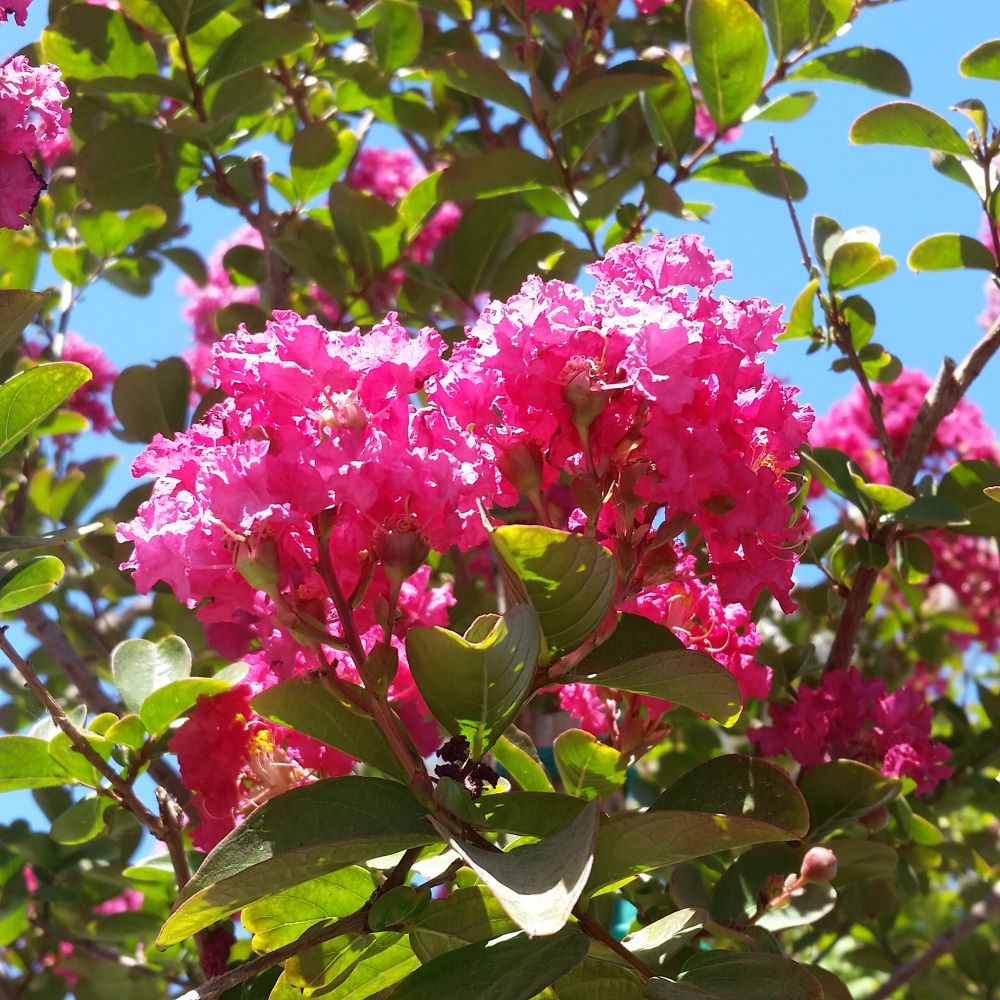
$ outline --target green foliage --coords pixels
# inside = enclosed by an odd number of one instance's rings
[[[70,362],[57,362],[37,366],[16,374],[0,386],[0,456],[5,455],[41,424],[49,414],[71,396],[73,392],[90,379],[91,373],[82,365]]]

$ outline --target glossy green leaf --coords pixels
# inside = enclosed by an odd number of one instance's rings
[[[779,338],[783,340],[810,337],[816,328],[815,319],[815,310],[819,285],[818,279],[812,279],[797,297],[790,310],[785,331]]]
[[[978,239],[963,235],[947,233],[927,237],[914,246],[907,259],[908,266],[915,271],[931,271],[964,268],[979,269],[993,272],[997,265],[990,250]]]
[[[892,519],[901,524],[919,527],[942,527],[963,526],[969,524],[967,515],[956,501],[945,495],[926,495],[918,497],[910,504],[894,512]]]
[[[558,934],[533,938],[521,933],[470,944],[433,959],[405,979],[393,994],[393,1000],[505,1000],[530,1000],[536,993],[583,961],[588,949],[588,939],[573,927]]]
[[[62,579],[64,572],[64,565],[57,557],[45,555],[36,557],[12,569],[0,579],[0,614],[9,613],[36,602],[51,593]]]
[[[571,673],[559,678],[565,682],[585,682],[665,699],[710,716],[728,726],[739,718],[742,707],[741,692],[734,676],[707,653],[688,650],[670,630],[639,615],[622,614],[615,632],[576,666]]]
[[[341,867],[437,841],[438,837],[425,819],[425,811],[402,785],[382,779],[352,775],[300,786],[266,802],[233,831],[210,853],[183,891],[178,904],[161,931],[158,942],[163,946],[183,941],[198,930],[258,900]]]
[[[137,750],[141,748],[145,742],[147,734],[145,728],[136,714],[126,714],[108,728],[104,735],[110,742],[125,746],[131,749]]]
[[[608,550],[593,539],[547,527],[531,525],[504,525],[490,535],[502,560],[523,586],[527,596],[536,610],[550,655],[555,658],[575,649],[590,637],[602,622],[610,607],[617,579],[614,561]]]
[[[555,762],[566,793],[588,799],[592,799],[612,793],[624,785],[627,769],[621,753],[608,745],[602,743],[591,733],[578,729],[570,729],[557,736],[554,743]]]
[[[523,88],[508,76],[496,60],[487,57],[476,51],[469,49],[450,52],[447,56],[431,61],[428,68],[436,75],[440,75],[449,86],[466,94],[502,105],[524,118],[529,118],[532,112],[530,100]]]
[[[457,889],[443,899],[433,901],[410,933],[412,947],[422,963],[426,964],[435,958],[468,944],[489,940],[516,931],[517,927],[506,913],[497,899],[482,884]]]
[[[671,82],[671,74],[667,69],[658,73],[656,64],[637,60],[620,64],[611,69],[572,85],[547,112],[547,121],[550,128],[556,132],[581,116],[608,106],[621,103],[622,107],[641,93]]]
[[[817,101],[817,95],[809,91],[799,91],[782,95],[762,106],[753,106],[743,117],[743,121],[767,121],[790,122],[800,119],[810,111]]]
[[[75,845],[88,842],[98,835],[104,828],[104,814],[111,805],[110,800],[95,793],[91,793],[75,803],[52,822],[50,835],[55,842],[65,845]]]
[[[308,202],[321,193],[326,193],[335,179],[340,176],[356,153],[358,145],[357,137],[348,129],[338,131],[327,122],[311,122],[296,133],[292,141],[290,159],[291,176],[297,198],[303,202]]]
[[[831,287],[837,290],[851,288],[881,280],[896,272],[896,263],[893,258],[883,256],[878,246],[873,243],[860,241],[844,240],[837,247],[832,256],[829,266],[829,278]]]
[[[333,183],[330,191],[329,210],[336,234],[348,252],[351,263],[361,278],[369,279],[377,275],[399,258],[402,248],[403,224],[395,208],[381,199],[363,192],[355,191],[344,182]]]
[[[781,60],[794,50],[805,46],[810,34],[809,14],[810,0],[761,0],[760,9],[774,53]]]
[[[893,144],[918,147],[950,153],[967,159],[970,153],[968,143],[944,118],[921,106],[910,102],[894,102],[870,110],[855,120],[850,129],[850,140],[857,144]]]
[[[621,942],[637,957],[652,968],[681,949],[703,926],[709,916],[705,910],[697,908],[682,908],[648,924],[624,937]]]
[[[553,787],[545,768],[538,755],[538,751],[529,737],[514,726],[510,726],[492,748],[492,753],[497,762],[524,791],[549,792],[553,791]]]
[[[532,688],[541,642],[537,615],[529,605],[515,606],[503,616],[485,615],[475,621],[464,637],[440,627],[411,628],[406,637],[407,658],[414,681],[434,717],[453,735],[463,735],[469,740],[471,757],[477,759],[496,742],[513,719]]]
[[[232,4],[234,0],[153,0],[179,37],[194,33],[209,22],[217,14]]]
[[[372,30],[373,49],[378,64],[384,72],[390,73],[413,63],[420,53],[423,36],[423,22],[418,6],[399,0],[378,0],[374,7],[374,24]]]
[[[250,705],[262,717],[317,739],[375,767],[393,777],[406,778],[406,773],[394,755],[380,729],[371,717],[367,716],[318,679],[303,676],[282,682],[257,695]],[[352,686],[352,690],[364,704],[371,697],[363,689]]]
[[[365,905],[374,892],[377,884],[369,871],[357,866],[348,866],[266,897],[245,907],[240,918],[243,925],[253,936],[252,947],[257,953],[266,953],[295,941],[312,926],[323,921],[339,919],[355,912]]]
[[[591,868],[599,814],[596,802],[591,802],[567,827],[537,842],[505,852],[495,852],[464,843],[452,836],[447,837],[449,845],[479,876],[498,900],[505,911],[518,926],[532,936],[553,935],[564,927],[587,881]]]
[[[258,67],[273,63],[279,59],[289,57],[314,41],[314,35],[309,27],[288,17],[270,18],[260,16],[242,25],[221,44],[207,64],[204,82],[206,87]]]
[[[291,985],[304,989],[308,996],[321,996],[335,1000],[355,1000],[372,995],[395,984],[421,965],[405,936],[397,932],[349,936],[338,937],[295,956],[286,964],[285,975]]]
[[[0,792],[72,784],[72,779],[65,769],[52,757],[45,740],[19,735],[0,736]]]
[[[809,838],[815,840],[832,831],[853,821],[896,798],[902,788],[899,781],[882,775],[874,769],[857,761],[841,760],[822,764],[806,770],[799,783],[799,788],[808,806],[810,819]]]
[[[173,136],[148,124],[133,121],[112,124],[88,139],[77,157],[77,182],[96,209],[120,210],[136,209],[148,204],[168,204],[177,198],[178,176],[180,167],[178,143]]]
[[[911,89],[911,81],[905,66],[899,59],[885,51],[861,46],[851,48],[821,55],[798,66],[788,75],[788,79],[848,82],[899,96],[909,96]]]
[[[723,154],[705,162],[692,173],[691,178],[695,179],[750,188],[766,195],[784,198],[784,189],[772,158],[765,153],[736,151]],[[807,194],[807,185],[801,175],[790,166],[783,162],[781,172],[793,200],[801,200]]]
[[[777,955],[762,953],[756,954],[713,951],[700,954],[686,963],[677,982],[667,979],[655,978],[647,982],[646,997],[650,1000],[824,1000],[824,990],[804,966]]]
[[[585,808],[584,801],[573,796],[550,792],[510,792],[485,796],[474,801],[473,808],[482,818],[483,825],[495,831],[535,837],[547,837],[568,826]]]
[[[127,440],[149,442],[157,433],[169,437],[185,427],[191,376],[188,367],[182,359],[174,357],[149,365],[136,365],[125,368],[115,381],[112,391],[112,403],[115,414],[122,425]]]
[[[45,295],[25,289],[0,289],[0,354],[6,352],[19,338],[26,327],[35,317],[45,300]]]
[[[37,428],[50,413],[69,398],[76,390],[91,378],[91,373],[83,365],[71,362],[56,362],[39,365],[16,374],[0,386],[0,455],[6,454],[28,434]]]
[[[686,12],[687,37],[691,47],[693,64],[706,106],[718,128],[722,129],[735,123],[757,98],[763,82],[767,59],[767,40],[762,22],[751,6],[743,0],[690,0]]]
[[[992,39],[982,43],[962,57],[959,64],[959,69],[963,76],[996,80],[1000,80],[1000,39]]]
[[[110,661],[112,675],[127,708],[131,711],[141,715],[143,704],[152,693],[170,683],[190,676],[192,663],[191,653],[186,643],[178,636],[169,636],[156,643],[140,638],[128,639],[120,643],[112,650]]]
[[[200,697],[209,697],[224,692],[232,686],[232,682],[216,677],[185,677],[168,683],[154,691],[143,702],[139,714],[141,721],[150,734],[156,736],[166,731],[170,724],[193,708]]]
[[[854,9],[853,0],[808,0],[809,47],[816,47],[832,37],[849,19]]]
[[[690,149],[694,134],[695,105],[691,87],[683,68],[673,56],[665,55],[660,63],[670,76],[667,81],[643,92],[640,96],[640,105],[652,138],[667,155],[669,162],[676,166],[684,155]]]
[[[107,8],[88,5],[74,5],[61,8],[53,24],[43,30],[40,42],[42,60],[58,65],[65,79],[86,81],[109,77],[133,78],[145,74],[157,75],[159,71],[156,56],[149,42],[144,40],[130,20]]]
[[[756,759],[738,755],[726,755],[694,767],[670,786],[645,813],[622,813],[601,822],[588,893],[593,894],[626,881],[636,875],[723,850],[801,838],[808,828],[809,818],[803,798],[790,778],[778,767]]]
[[[859,491],[872,500],[882,512],[893,512],[901,509],[911,504],[914,499],[911,495],[895,487],[879,483],[867,483],[859,476],[854,476]]]

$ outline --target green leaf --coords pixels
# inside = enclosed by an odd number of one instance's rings
[[[165,947],[182,941],[204,927],[256,901],[336,869],[372,858],[436,842],[439,838],[425,820],[425,811],[403,786],[390,780],[350,775],[298,787],[270,800],[256,810],[212,851],[184,889],[177,906],[162,929],[157,943]]]
[[[507,915],[497,899],[481,884],[458,888],[443,899],[433,901],[410,933],[411,945],[422,963],[426,964],[432,960],[467,944],[485,941],[516,931],[517,927]]]
[[[483,824],[494,831],[512,833],[524,836],[541,837],[550,836],[569,825],[586,806],[581,799],[555,792],[510,792],[488,795],[474,801],[473,808],[482,818]]]
[[[290,984],[303,988],[308,996],[322,996],[330,1000],[357,1000],[362,997],[369,997],[393,985],[418,968],[420,964],[405,936],[396,931],[355,937],[344,936],[333,939],[291,958],[287,964],[285,974]]]
[[[596,802],[591,802],[567,827],[537,842],[505,852],[490,851],[464,843],[451,836],[447,837],[449,845],[481,878],[514,922],[532,937],[554,935],[565,926],[587,881],[591,868],[599,815]],[[448,832],[438,827],[444,836]]]
[[[670,163],[675,166],[689,149],[694,135],[695,103],[690,84],[683,69],[677,60],[669,55],[665,55],[660,63],[669,75],[669,80],[645,91],[640,95],[640,104],[652,138],[667,155]]]
[[[801,794],[784,771],[766,762],[739,755],[726,755],[696,766],[671,785],[645,813],[622,813],[601,823],[588,891],[590,895],[625,882],[642,873],[732,848],[802,838],[809,824],[808,813]]]
[[[814,48],[831,38],[849,19],[854,8],[853,0],[808,0],[809,46]]]
[[[624,785],[627,769],[621,753],[613,748],[598,741],[594,734],[578,729],[570,729],[557,736],[554,743],[555,762],[564,788],[569,794],[587,799],[592,799],[612,793]]]
[[[89,138],[76,159],[77,180],[81,189],[95,208],[112,210],[137,209],[148,204],[171,204],[178,196],[179,150],[177,140],[169,134],[150,125],[139,122],[123,122],[112,124]]]
[[[268,18],[261,16],[242,25],[221,44],[207,64],[204,85],[206,87],[260,66],[270,65],[279,59],[291,56],[315,40],[312,30],[305,25],[288,17]]]
[[[763,153],[746,151],[727,152],[707,161],[692,173],[691,178],[719,183],[751,188],[763,194],[783,198],[784,192],[777,169],[771,157]],[[808,189],[805,181],[800,174],[787,164],[782,162],[781,171],[793,200],[800,200],[805,197]]]
[[[316,678],[305,676],[281,682],[253,698],[251,706],[257,714],[278,724],[308,735],[376,768],[391,776],[406,779],[407,775],[393,753],[380,729],[371,717],[364,714]],[[351,689],[364,704],[370,697],[365,690],[352,685]]]
[[[906,260],[910,268],[915,271],[942,270],[961,268],[981,269],[990,272],[994,271],[996,264],[992,254],[982,242],[972,237],[948,233],[927,237],[914,246]]]
[[[781,60],[795,49],[804,47],[809,38],[809,0],[761,0],[761,12],[774,53]]]
[[[705,910],[697,908],[682,908],[625,936],[621,941],[635,956],[651,967],[655,966],[678,951],[699,931],[708,919],[708,914]]]
[[[611,637],[586,656],[569,674],[559,679],[565,682],[585,682],[665,699],[710,716],[728,726],[738,720],[742,707],[740,689],[735,677],[707,653],[688,650],[670,630],[638,615],[621,614],[617,628]]]
[[[574,928],[568,928],[559,934],[533,938],[517,933],[487,941],[470,944],[433,959],[405,979],[392,995],[394,1000],[530,1000],[539,991],[583,961],[588,949],[587,937]]]
[[[511,725],[493,747],[492,753],[498,763],[517,784],[525,791],[550,792],[554,790],[548,775],[529,736]]]
[[[902,490],[885,484],[865,482],[860,476],[855,476],[855,481],[859,490],[873,501],[882,512],[893,512],[901,509],[911,504],[914,499],[911,495]]]
[[[870,110],[855,120],[850,129],[850,140],[857,144],[893,144],[925,148],[968,158],[970,154],[968,143],[944,118],[921,106],[910,102],[894,102]]]
[[[923,527],[946,527],[967,525],[969,520],[959,504],[950,497],[943,495],[927,495],[918,497],[910,504],[893,513],[893,520],[900,524]]]
[[[345,169],[357,151],[358,139],[350,129],[338,131],[326,122],[314,122],[304,126],[293,138],[290,159],[291,176],[297,198],[303,202],[308,202],[321,193],[327,192],[333,182]]]
[[[71,362],[56,362],[39,365],[18,373],[0,385],[0,455],[6,454],[81,386],[91,379],[91,373],[85,366]]]
[[[464,637],[441,627],[419,627],[410,629],[406,637],[407,658],[414,681],[434,717],[453,735],[463,735],[469,740],[471,757],[477,759],[496,742],[513,719],[532,688],[541,642],[537,614],[529,605],[514,607],[503,616],[483,615],[470,626]]]
[[[40,600],[54,590],[64,575],[64,565],[57,557],[45,555],[33,558],[11,570],[0,579],[0,614],[7,614]]]
[[[232,4],[234,0],[153,0],[179,37],[194,33],[209,22],[217,14]]]
[[[169,636],[156,643],[140,638],[128,639],[118,644],[112,651],[110,659],[111,672],[116,685],[128,710],[141,715],[142,704],[155,691],[174,681],[190,676],[192,662],[190,650],[184,640],[178,636]]]
[[[547,112],[547,121],[551,130],[558,131],[569,123],[586,114],[621,102],[623,107],[641,93],[669,83],[673,75],[667,70],[659,71],[655,63],[635,60],[623,63],[571,86]]]
[[[799,782],[799,788],[808,806],[810,819],[809,839],[814,841],[834,830],[853,821],[896,798],[901,789],[901,783],[895,779],[885,777],[873,768],[855,761],[840,760],[821,764],[806,771]]]
[[[51,755],[46,740],[20,735],[0,736],[0,792],[5,792],[70,784],[74,781],[67,772]]]
[[[939,495],[955,500],[961,506],[968,520],[968,526],[955,526],[956,531],[965,534],[1000,535],[1000,509],[997,505],[996,487],[1000,486],[1000,468],[995,463],[981,460],[958,462],[943,476],[938,489]]]
[[[743,121],[771,121],[788,122],[798,120],[810,111],[817,101],[817,94],[807,91],[800,91],[782,95],[762,106],[753,106],[743,117]]]
[[[92,792],[75,803],[53,821],[50,832],[52,839],[58,843],[65,845],[75,845],[88,842],[99,834],[104,827],[104,814],[111,804],[108,799]]]
[[[397,260],[402,250],[403,224],[395,208],[381,199],[352,189],[346,183],[336,182],[330,188],[329,211],[337,235],[348,252],[352,266],[363,279],[371,279]]]
[[[110,726],[104,735],[110,742],[128,747],[130,749],[137,750],[141,748],[145,742],[147,733],[138,716],[134,714],[127,714]]]
[[[838,81],[856,84],[880,91],[901,96],[909,96],[911,89],[911,81],[905,65],[893,55],[880,49],[858,46],[819,56],[799,66],[788,75],[788,79]]]
[[[384,72],[391,73],[414,62],[420,53],[423,36],[423,24],[420,10],[416,5],[396,0],[379,0],[374,6],[374,23],[372,31],[373,48],[377,63]]]
[[[26,326],[35,318],[46,298],[44,294],[24,289],[0,289],[0,354],[4,353],[18,340]]]
[[[878,281],[893,274],[897,268],[894,258],[883,256],[878,246],[873,243],[856,240],[844,239],[834,251],[829,266],[829,277],[831,288],[840,290]]]
[[[993,39],[982,43],[962,57],[959,64],[959,69],[963,76],[996,80],[1000,80],[1000,39]]]
[[[811,336],[816,328],[815,319],[815,309],[819,284],[818,279],[812,279],[797,297],[790,310],[785,332],[778,338],[784,340],[797,339]]]
[[[112,403],[115,414],[121,423],[127,440],[149,442],[157,433],[169,438],[185,427],[191,382],[191,375],[185,362],[181,358],[172,357],[152,365],[133,365],[123,370],[115,381],[112,391]]]
[[[895,879],[900,858],[893,846],[874,840],[862,840],[850,838],[837,838],[832,840],[825,840],[823,846],[827,847],[835,853],[837,860],[837,873],[834,883],[837,887],[857,882],[866,882],[879,879]]]
[[[470,301],[489,284],[490,275],[503,255],[503,248],[508,243],[518,217],[510,202],[512,198],[504,197],[477,202],[466,209],[450,240],[449,276],[453,287],[463,299]]]
[[[617,573],[613,558],[606,548],[591,538],[542,526],[505,525],[492,532],[491,538],[504,564],[520,581],[538,616],[550,656],[558,657],[577,648],[595,632],[609,610],[617,581]]]
[[[763,82],[767,59],[767,42],[763,25],[751,6],[743,0],[690,0],[686,13],[687,36],[691,47],[693,64],[706,106],[718,128],[723,129],[735,123],[757,98]]]
[[[589,956],[571,971],[558,979],[539,997],[550,1000],[643,1000],[643,981],[635,972],[595,949],[595,954]]]
[[[466,201],[492,197],[528,190],[559,187],[562,183],[562,177],[556,165],[550,161],[541,159],[525,150],[514,148],[497,150],[464,158],[442,171],[437,189],[438,202],[447,200]]]
[[[259,953],[266,953],[295,941],[312,926],[323,921],[339,919],[355,912],[365,905],[374,892],[377,884],[369,871],[357,866],[348,866],[269,896],[244,908],[241,915],[241,923],[253,935],[252,944],[253,950]]]
[[[522,87],[509,77],[496,60],[486,57],[479,52],[471,49],[460,49],[449,53],[445,56],[430,62],[428,69],[436,75],[440,75],[449,86],[461,92],[502,105],[524,118],[530,118],[532,113],[530,99]]]
[[[143,702],[139,714],[142,723],[151,735],[156,736],[166,731],[170,724],[193,708],[201,696],[208,697],[222,693],[232,687],[232,682],[220,677],[185,677],[168,683],[154,691]]]
[[[755,954],[713,951],[700,953],[685,964],[679,981],[657,978],[647,981],[646,996],[649,1000],[824,1000],[824,990],[805,967],[778,955],[759,953]]]
[[[43,30],[40,42],[42,61],[55,63],[66,80],[88,81],[108,77],[133,78],[144,74],[159,75],[159,68],[156,56],[149,42],[142,39],[138,31],[129,19],[107,8],[85,5],[72,5],[61,8],[53,24]]]

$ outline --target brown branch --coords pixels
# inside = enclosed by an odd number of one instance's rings
[[[268,294],[266,305],[268,310],[285,309],[288,304],[287,284],[283,265],[275,249],[274,240],[276,232],[274,215],[270,208],[268,197],[268,184],[264,158],[258,154],[251,157],[249,161],[257,192],[258,208],[256,227],[262,238],[265,269],[265,283]]]
[[[948,953],[990,919],[995,912],[1000,911],[1000,881],[991,887],[986,897],[972,906],[964,918],[947,931],[941,934],[928,948],[915,958],[899,967],[882,986],[869,995],[865,1000],[889,1000],[897,990],[931,968],[941,958]]]
[[[577,912],[576,914],[580,927],[588,936],[609,948],[635,969],[644,980],[652,979],[655,973],[633,953],[605,929],[603,925],[591,915],[584,912]]]
[[[0,649],[24,680],[27,686],[43,705],[55,724],[65,733],[73,747],[108,781],[110,788],[102,790],[104,794],[110,794],[158,839],[164,840],[165,830],[161,819],[152,813],[140,800],[133,789],[90,745],[42,683],[32,668],[13,647],[6,635],[6,626],[0,629]]]

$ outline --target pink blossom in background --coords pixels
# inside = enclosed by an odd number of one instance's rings
[[[695,106],[694,135],[701,140],[712,139],[716,134],[718,126],[708,109],[701,100],[697,100]],[[737,140],[742,134],[742,127],[735,125],[725,130],[720,137],[720,141],[729,142]]]
[[[797,689],[797,700],[783,704],[773,703],[770,708],[772,724],[751,729],[748,735],[762,753],[771,756],[787,753],[805,767],[842,758],[857,760],[878,768],[887,776],[913,778],[921,795],[931,791],[938,782],[950,776],[952,769],[945,763],[951,755],[948,747],[931,739],[932,709],[921,692],[905,685],[889,695],[881,678],[867,679],[855,668],[825,672],[818,685],[800,684]]]
[[[26,224],[24,217],[32,211],[45,184],[30,162],[39,142],[50,144],[58,142],[70,124],[70,110],[62,105],[69,95],[56,67],[49,64],[32,67],[25,56],[17,55],[0,65],[0,227],[18,230]],[[13,8],[23,15],[27,5]]]
[[[27,16],[27,12],[32,0],[5,0],[0,7],[0,23],[6,22],[11,15],[18,26],[25,27]]]
[[[94,914],[105,916],[135,911],[141,907],[144,900],[143,892],[130,888],[126,888],[120,894],[97,905],[91,909]]]
[[[984,311],[978,316],[978,321],[984,330],[988,330],[1000,317],[1000,287],[995,279],[991,278],[984,284],[985,306]]]
[[[50,168],[61,159],[72,154],[73,150],[72,140],[68,132],[60,132],[54,139],[39,138],[36,144],[36,153],[46,167]]]

